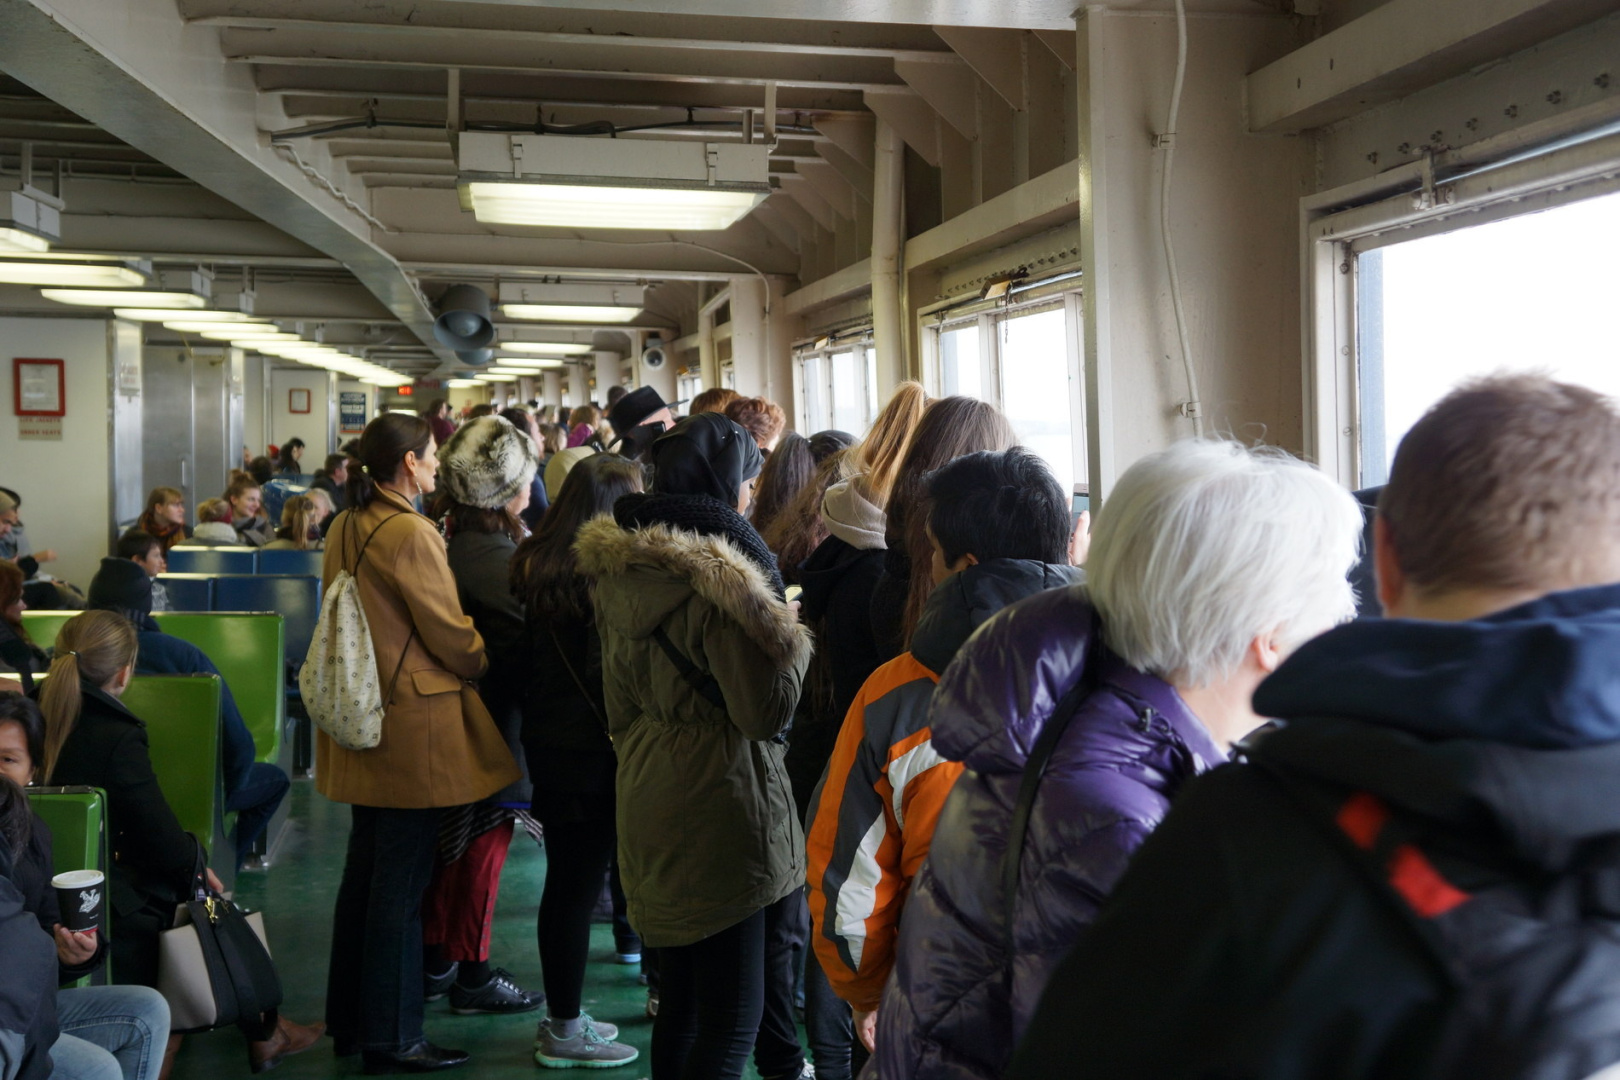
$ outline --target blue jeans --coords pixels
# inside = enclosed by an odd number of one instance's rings
[[[67,1080],[152,1080],[160,1071],[170,1028],[170,1014],[167,1002],[157,991],[143,986],[106,986],[58,990],[57,1007],[61,1035],[50,1051],[55,1076]]]
[[[265,830],[289,789],[291,784],[285,772],[275,765],[266,763],[253,763],[243,785],[227,795],[226,810],[237,812],[236,835],[236,866],[239,870],[251,852],[254,843]]]

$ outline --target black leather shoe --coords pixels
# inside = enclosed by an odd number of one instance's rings
[[[483,987],[468,989],[457,983],[449,989],[450,1010],[457,1015],[470,1015],[482,1013],[499,1015],[530,1012],[545,1002],[544,992],[524,990],[505,969],[496,967]]]
[[[366,1049],[362,1051],[364,1073],[368,1075],[435,1072],[463,1065],[471,1059],[466,1051],[438,1047],[424,1039],[412,1047],[402,1052],[391,1052]]]
[[[448,968],[441,974],[435,975],[424,972],[424,1001],[429,1002],[435,1002],[444,998],[454,984],[459,971],[459,963],[452,962]]]

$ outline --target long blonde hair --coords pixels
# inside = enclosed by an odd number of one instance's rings
[[[82,710],[82,690],[86,684],[96,688],[105,687],[125,668],[134,664],[138,649],[137,635],[131,622],[112,612],[97,610],[77,615],[63,625],[55,640],[55,654],[38,701],[45,720],[45,742],[42,775],[49,781],[65,742],[75,728]]]
[[[928,402],[924,386],[914,381],[907,381],[898,385],[855,452],[850,471],[865,477],[862,481],[863,492],[873,504],[883,509],[886,505],[895,479]]]
[[[278,537],[290,540],[298,550],[306,550],[316,546],[309,537],[317,519],[317,507],[314,499],[307,495],[297,495],[288,499],[283,508]]]

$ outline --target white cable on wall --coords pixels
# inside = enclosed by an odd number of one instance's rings
[[[1180,350],[1188,385],[1189,400],[1181,406],[1182,414],[1193,418],[1196,436],[1203,437],[1203,420],[1198,383],[1192,356],[1171,229],[1171,191],[1179,112],[1185,77],[1187,57],[1187,19],[1184,0],[1175,0],[1178,42],[1177,61],[1166,127],[1155,142],[1164,152],[1160,197],[1160,221],[1162,238]]]

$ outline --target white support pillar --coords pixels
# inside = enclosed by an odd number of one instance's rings
[[[736,391],[745,396],[760,396],[766,393],[767,363],[766,307],[768,300],[767,290],[761,279],[751,276],[732,277],[730,293],[732,363],[734,370]]]
[[[599,350],[594,353],[595,361],[594,375],[597,385],[590,399],[599,406],[606,408],[608,389],[613,386],[620,384],[623,355],[617,352]]]
[[[541,397],[542,404],[554,408],[562,403],[562,369],[545,371],[542,377],[543,385]]]
[[[904,312],[901,289],[904,216],[904,145],[898,133],[887,121],[879,118],[876,124],[871,256],[872,282],[871,290],[874,343],[877,359],[877,388],[880,400],[886,401],[896,385],[903,379],[906,368],[904,349]]]

